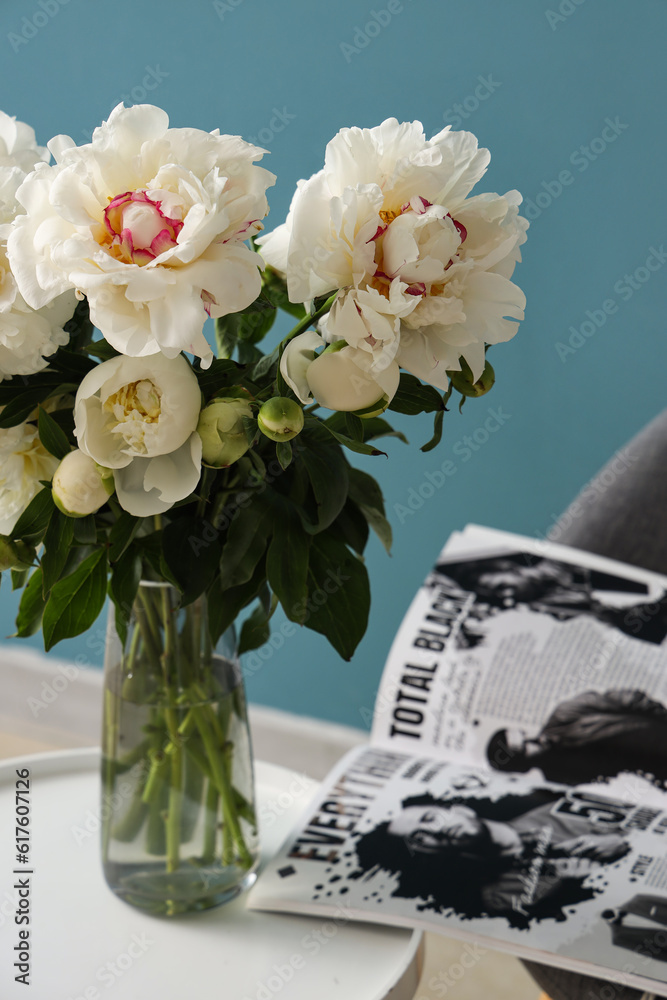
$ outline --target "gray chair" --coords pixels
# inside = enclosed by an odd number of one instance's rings
[[[667,575],[667,411],[665,411],[613,457],[594,479],[585,487],[552,529],[549,537],[554,541],[613,558]],[[525,961],[525,966],[541,988],[554,1000],[591,1000],[608,996],[610,987],[601,980]],[[639,991],[615,984],[612,988],[614,1000],[639,1000],[644,995]]]

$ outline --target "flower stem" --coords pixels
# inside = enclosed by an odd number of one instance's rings
[[[215,860],[218,823],[218,813],[220,796],[214,782],[209,779],[206,796],[205,809],[205,826],[202,858],[205,863],[210,864]]]
[[[209,723],[212,713],[208,707],[197,706],[193,708],[198,729],[205,747],[212,773],[213,779],[221,797],[224,822],[223,831],[223,846],[225,830],[237,847],[239,859],[246,868],[252,864],[252,858],[247,848],[236,811],[233,794],[224,758],[217,745]],[[223,849],[223,864],[229,863]]]
[[[180,746],[175,745],[170,755],[170,773],[169,804],[166,825],[167,872],[177,871],[180,863],[181,817],[183,800],[182,779],[183,762]],[[173,709],[169,708],[164,711],[173,743],[178,730],[176,715]]]
[[[338,289],[325,302],[319,309],[305,317],[291,330],[281,342],[279,346],[279,352],[281,355],[285,347],[291,340],[302,333],[330,310],[338,294]]]

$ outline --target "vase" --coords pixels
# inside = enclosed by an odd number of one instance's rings
[[[102,752],[102,862],[107,885],[123,900],[151,913],[171,915],[208,908],[229,901],[254,882],[258,855],[251,746],[243,682],[233,630],[228,630],[213,648],[209,636],[206,596],[180,608],[180,594],[167,583],[142,581],[126,628],[116,628],[114,609],[110,608],[106,643]]]

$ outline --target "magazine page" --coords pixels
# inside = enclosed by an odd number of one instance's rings
[[[594,784],[574,787],[545,782],[538,773],[511,775],[375,747],[361,747],[348,754],[327,779],[275,858],[268,863],[248,897],[251,908],[326,915],[337,924],[352,919],[422,928],[471,941],[470,948],[485,946],[667,995],[667,792],[658,807],[614,798]]]
[[[636,790],[641,783],[648,796],[667,779],[667,578],[572,549],[473,526],[452,536],[414,600],[399,629],[388,658],[377,696],[371,741],[374,745],[510,771],[540,770],[545,779],[575,783],[601,778],[618,794],[619,775]]]

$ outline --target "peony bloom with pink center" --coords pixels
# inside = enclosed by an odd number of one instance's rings
[[[109,252],[118,259],[126,262],[142,265],[154,260],[167,250],[177,246],[179,234],[183,227],[183,221],[179,218],[171,218],[163,212],[160,192],[153,192],[133,191],[116,196],[104,210],[104,220],[108,233],[108,242]]]
[[[40,164],[21,186],[16,194],[26,213],[17,218],[8,241],[9,261],[22,295],[32,308],[41,308],[69,288],[88,297],[93,322],[117,351],[136,358],[161,352],[171,359],[187,351],[209,365],[213,354],[201,330],[208,316],[218,317],[245,309],[260,293],[262,260],[245,243],[260,230],[268,208],[266,189],[276,181],[273,175],[255,163],[265,152],[238,137],[188,128],[169,128],[167,113],[151,105],[117,106],[89,143],[78,148],[68,136],[58,136],[49,143],[56,165]]]
[[[320,326],[328,341],[344,340],[356,351],[364,352],[369,371],[377,375],[396,364],[444,391],[448,385],[447,371],[460,371],[463,357],[477,380],[485,365],[485,345],[505,341],[513,337],[524,314],[525,296],[510,280],[529,224],[519,213],[520,193],[470,195],[485,172],[491,157],[470,132],[452,132],[449,127],[427,140],[420,122],[402,123],[390,118],[374,129],[344,128],[327,145],[324,168],[297,187],[286,222],[259,240],[264,260],[286,276],[291,301],[304,302],[339,291],[333,307]]]

